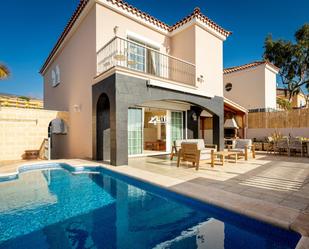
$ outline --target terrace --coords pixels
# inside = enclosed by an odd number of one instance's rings
[[[119,37],[115,37],[101,48],[97,53],[97,76],[115,67],[120,68],[144,75],[145,76],[150,77],[149,76],[164,80],[176,82],[191,86],[195,86],[195,65],[175,57],[162,53],[157,49],[146,46],[131,40],[124,39]]]

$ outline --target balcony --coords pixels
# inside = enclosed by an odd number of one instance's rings
[[[195,86],[195,65],[190,63],[166,54],[164,54],[155,49],[140,44],[134,41],[123,39],[124,38],[115,37],[97,52],[97,73],[98,75],[105,72],[113,67],[119,67],[127,69],[150,76],[152,76],[193,86]]]

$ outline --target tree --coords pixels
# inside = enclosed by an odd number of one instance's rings
[[[277,103],[279,106],[281,108],[285,110],[291,110],[292,108],[291,104],[288,100],[278,97],[277,98]]]
[[[9,77],[10,73],[9,69],[3,64],[0,63],[0,80],[4,79],[8,77]]]
[[[272,63],[280,69],[279,74],[281,78],[282,82],[288,93],[289,101],[291,101],[292,96],[300,92],[301,87],[305,87],[309,90],[309,24],[304,24],[295,34],[295,43],[281,39],[277,40],[273,40],[271,35],[268,35],[265,40],[264,49],[265,47],[264,55],[264,59]]]

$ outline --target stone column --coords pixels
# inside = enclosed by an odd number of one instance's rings
[[[128,165],[128,109],[127,105],[120,101],[118,101],[111,110],[111,165],[117,166],[124,165]]]
[[[218,146],[218,150],[223,150],[224,148],[224,116],[213,115],[213,143],[217,145]]]

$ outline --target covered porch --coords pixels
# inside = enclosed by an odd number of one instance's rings
[[[206,143],[216,144],[219,149],[223,149],[224,144],[223,133],[223,125],[224,121],[223,108],[223,98],[218,96],[210,97],[200,95],[194,92],[186,92],[187,88],[181,89],[170,88],[161,82],[153,82],[150,80],[133,77],[116,73],[92,86],[93,118],[93,159],[110,162],[111,165],[118,166],[127,164],[130,157],[135,156],[170,153],[173,141],[180,139],[200,138],[200,121],[202,114],[206,112],[212,119],[212,131]]]

